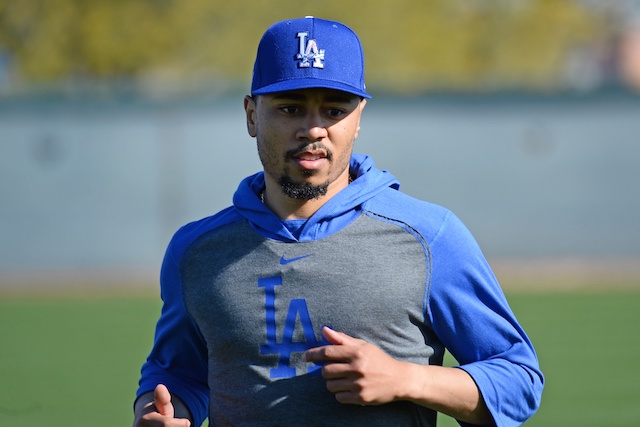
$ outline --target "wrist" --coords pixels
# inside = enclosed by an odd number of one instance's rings
[[[409,401],[423,405],[428,398],[425,392],[429,390],[427,384],[429,375],[428,374],[428,370],[429,366],[425,366],[407,362],[404,362],[403,372],[405,373],[402,376],[403,380],[400,382],[400,386],[397,392],[397,399]]]
[[[142,394],[134,401],[134,414],[138,414],[140,411],[154,403],[154,392],[150,391]]]

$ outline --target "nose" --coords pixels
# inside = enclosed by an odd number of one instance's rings
[[[327,133],[326,123],[324,122],[320,113],[313,111],[309,111],[305,116],[301,122],[301,126],[298,130],[297,135],[298,140],[319,141],[327,137]]]

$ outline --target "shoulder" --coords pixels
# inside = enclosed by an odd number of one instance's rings
[[[181,253],[193,243],[205,235],[223,229],[228,226],[246,220],[237,211],[234,207],[229,207],[211,216],[203,218],[199,220],[191,222],[183,226],[174,234],[169,246],[170,249],[174,254]]]
[[[403,224],[420,234],[431,245],[445,229],[452,226],[456,227],[460,226],[464,227],[452,211],[442,206],[429,202],[417,199],[392,188],[387,188],[364,204],[363,208],[369,213],[383,219]]]

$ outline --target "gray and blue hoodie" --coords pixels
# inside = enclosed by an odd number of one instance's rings
[[[436,426],[436,412],[409,402],[364,407],[338,403],[319,374],[320,367],[302,360],[304,350],[324,344],[320,328],[326,326],[372,343],[396,359],[422,364],[442,365],[445,347],[475,380],[497,426],[520,426],[539,406],[544,381],[534,349],[513,314],[496,279],[472,235],[453,213],[439,206],[412,198],[399,191],[399,183],[390,173],[377,169],[370,157],[354,154],[350,165],[354,181],[325,204],[308,220],[282,221],[259,200],[265,184],[262,171],[241,181],[232,201],[234,205],[212,216],[186,225],[177,232],[168,246],[161,273],[161,294],[164,304],[156,331],[154,346],[143,368],[138,395],[151,390],[160,382],[187,404],[198,427],[208,417],[211,426]]]

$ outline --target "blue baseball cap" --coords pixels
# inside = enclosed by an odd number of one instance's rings
[[[364,53],[359,38],[353,30],[341,23],[308,16],[303,18],[278,22],[267,29],[260,41],[254,66],[251,90],[251,95],[260,95],[309,88],[328,88],[347,92],[367,98],[372,98],[366,91],[364,79]]]

